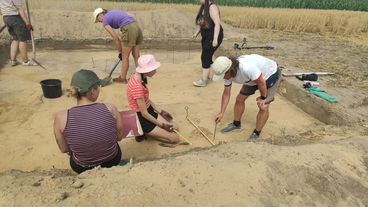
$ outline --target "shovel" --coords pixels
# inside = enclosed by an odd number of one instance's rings
[[[6,25],[3,25],[0,29],[0,34],[6,27]]]
[[[31,29],[30,33],[31,31],[31,38],[32,46],[33,58],[31,58],[36,64],[37,62],[37,65],[46,70],[48,70],[45,67],[36,60],[36,52],[34,39],[33,32]],[[28,0],[26,0],[26,6],[28,17],[29,22],[31,25],[31,20],[29,8]]]
[[[111,78],[112,74],[116,68],[119,64],[120,63],[120,59],[118,59],[118,60],[113,67],[110,72],[109,75],[100,81],[102,87],[106,86],[111,82],[112,76]]]

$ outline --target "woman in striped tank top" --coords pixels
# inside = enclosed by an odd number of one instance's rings
[[[99,165],[102,167],[111,167],[119,164],[121,159],[121,151],[117,142],[122,140],[121,119],[117,107],[111,104],[101,103],[96,103],[100,90],[100,80],[96,74],[92,71],[82,69],[75,73],[72,78],[71,83],[73,94],[77,99],[77,106],[56,113],[54,124],[54,132],[57,143],[62,153],[68,153],[70,156],[70,166],[75,172],[80,173],[93,168]]]

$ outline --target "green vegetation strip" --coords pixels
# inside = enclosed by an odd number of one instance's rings
[[[368,0],[217,0],[216,3],[220,5],[235,6],[259,7],[274,8],[296,8],[319,9],[330,9],[343,10],[364,11],[368,11]],[[191,4],[198,4],[198,0],[108,0],[106,1],[123,2],[142,2],[165,3]]]

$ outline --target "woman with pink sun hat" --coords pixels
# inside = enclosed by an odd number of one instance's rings
[[[156,71],[160,66],[160,63],[156,61],[155,56],[148,54],[146,55],[142,55],[138,60],[138,67],[136,68],[136,72],[131,75],[127,87],[127,95],[130,108],[136,111],[138,117],[144,133],[144,135],[148,135],[157,140],[170,143],[179,143],[185,144],[178,135],[172,132],[172,128],[177,128],[176,124],[173,120],[171,114],[160,108],[150,100],[149,95],[149,90],[147,86],[147,77],[151,78],[155,75]],[[142,140],[136,140],[139,141],[144,141]]]

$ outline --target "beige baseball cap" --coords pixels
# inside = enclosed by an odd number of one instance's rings
[[[213,63],[211,66],[211,68],[214,74],[213,77],[213,81],[217,81],[223,79],[224,76],[227,71],[231,67],[232,63],[232,62],[228,57],[224,56],[219,56]]]

